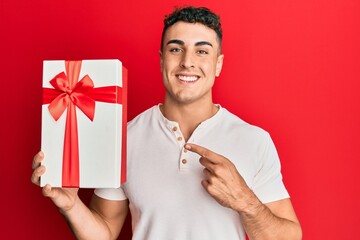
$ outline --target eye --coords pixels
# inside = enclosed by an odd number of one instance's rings
[[[197,53],[201,55],[206,55],[209,53],[205,50],[198,50]]]
[[[170,52],[176,53],[184,51],[180,48],[170,48]]]

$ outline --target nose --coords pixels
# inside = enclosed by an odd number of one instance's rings
[[[184,52],[182,56],[182,58],[180,62],[180,66],[183,68],[190,68],[194,67],[194,62],[191,53],[187,52]]]

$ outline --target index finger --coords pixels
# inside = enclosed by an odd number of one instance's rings
[[[186,149],[193,152],[198,154],[202,157],[207,159],[211,162],[213,163],[217,163],[221,162],[221,160],[222,156],[206,148],[199,145],[195,144],[186,143],[184,147]]]
[[[43,161],[44,155],[42,151],[38,152],[34,157],[32,163],[32,169],[34,170],[40,166],[41,164],[42,159]]]

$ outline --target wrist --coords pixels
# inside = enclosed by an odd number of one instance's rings
[[[246,198],[242,197],[240,201],[237,201],[237,203],[234,207],[233,209],[237,211],[240,215],[243,215],[249,217],[253,217],[257,216],[260,211],[262,211],[265,206],[262,203],[256,196],[252,191]]]
[[[58,207],[59,212],[65,216],[69,216],[74,212],[75,215],[78,210],[77,210],[82,203],[82,202],[77,194],[67,205],[60,207]]]

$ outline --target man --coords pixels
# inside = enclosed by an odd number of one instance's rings
[[[221,53],[222,32],[219,17],[205,8],[188,7],[176,10],[165,18],[160,55],[160,61],[163,81],[166,91],[164,103],[149,109],[138,116],[128,124],[128,181],[119,189],[96,189],[89,208],[84,205],[77,195],[77,189],[53,189],[47,184],[43,189],[43,194],[51,199],[68,221],[77,239],[116,239],[121,229],[130,208],[133,224],[133,239],[245,239],[245,231],[251,239],[301,239],[301,229],[287,192],[282,182],[279,160],[274,146],[268,133],[261,129],[246,123],[220,106],[212,103],[212,88],[215,79],[221,72],[224,57]],[[39,177],[45,172],[45,167],[39,165],[45,155],[41,152],[34,156],[32,182],[38,185]]]

